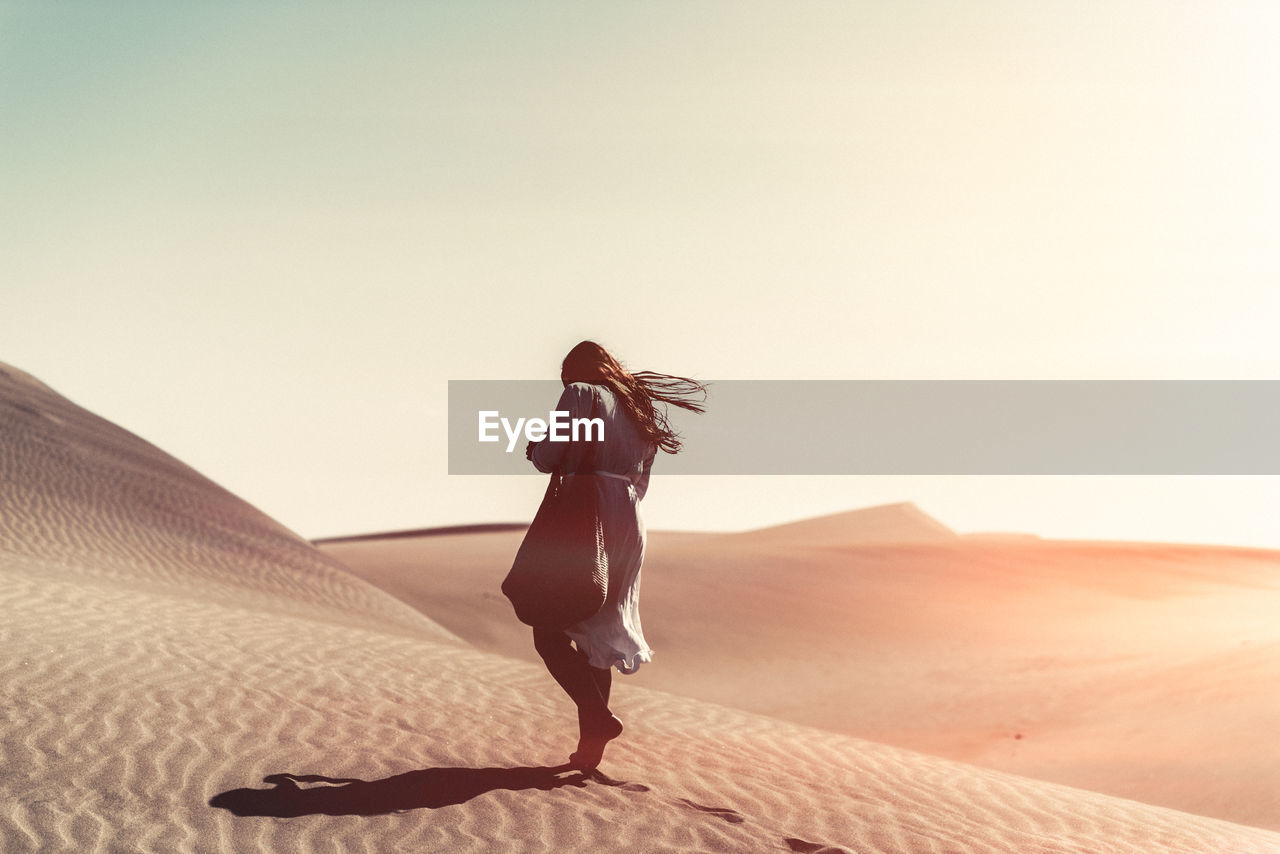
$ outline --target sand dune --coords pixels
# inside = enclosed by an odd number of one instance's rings
[[[0,374],[0,576],[5,618],[0,628],[0,680],[7,725],[0,733],[0,847],[5,851],[439,851],[1280,852],[1280,834],[1007,775],[627,684],[619,687],[617,705],[629,728],[592,778],[556,769],[574,743],[568,704],[540,668],[479,650],[341,567],[273,522],[149,445],[69,404],[19,372]]]
[[[421,613],[351,577],[340,564],[254,508],[145,441],[67,401],[30,376],[10,367],[0,367],[0,424],[5,442],[0,462],[0,536],[8,565],[21,565],[44,575],[86,581],[134,584],[240,603],[250,589],[273,609],[339,620],[381,624],[392,621],[419,632],[434,628]]]
[[[767,543],[774,545],[785,542],[816,543],[833,546],[875,543],[947,542],[956,539],[956,533],[909,502],[863,508],[726,535],[734,541]]]
[[[1258,746],[1268,743],[1280,720],[1273,689],[1280,675],[1280,554],[1256,550],[1150,544],[1061,542],[1022,538],[970,538],[943,535],[927,521],[920,527],[935,538],[902,543],[903,521],[928,517],[898,505],[736,535],[652,533],[642,595],[646,634],[656,651],[654,664],[634,676],[635,683],[953,759],[1238,822],[1280,830],[1280,760]],[[502,533],[323,546],[325,550],[479,647],[534,662],[525,628],[511,623],[509,605],[495,592],[521,535]]]

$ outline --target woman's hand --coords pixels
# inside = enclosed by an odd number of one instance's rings
[[[527,460],[532,461],[532,456],[534,447],[538,443],[531,441],[527,444],[525,453]]]

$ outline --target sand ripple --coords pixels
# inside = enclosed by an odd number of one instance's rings
[[[434,631],[443,638],[451,635],[416,611],[358,579],[284,527],[142,439],[78,407],[17,370],[0,365],[0,527],[0,559],[21,560],[29,571],[165,587],[205,598],[242,598],[245,588],[274,597],[271,608],[315,614],[324,609],[333,620],[395,621],[417,631]]]

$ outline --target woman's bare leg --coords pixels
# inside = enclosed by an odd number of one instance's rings
[[[546,664],[548,671],[575,704],[578,711],[580,738],[578,749],[571,758],[571,763],[584,770],[596,767],[601,759],[605,745],[622,732],[622,724],[611,712],[608,705],[612,678],[611,670],[592,667],[586,655],[572,645],[572,641],[563,631],[535,627],[533,631],[535,648]]]

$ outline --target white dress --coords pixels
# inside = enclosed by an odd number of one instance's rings
[[[596,403],[594,416],[604,420],[604,442],[591,443],[542,441],[533,446],[532,459],[539,471],[550,472],[558,466],[570,478],[573,471],[590,469],[605,474],[594,477],[599,497],[606,553],[609,561],[609,589],[607,603],[597,614],[567,629],[565,633],[586,653],[592,666],[603,669],[615,666],[622,674],[634,673],[642,663],[650,662],[652,653],[644,638],[639,613],[640,572],[647,538],[639,504],[648,488],[650,471],[657,449],[655,444],[641,437],[613,392],[607,387],[574,382],[566,387],[555,409],[569,412],[571,418],[592,418],[592,403]]]

